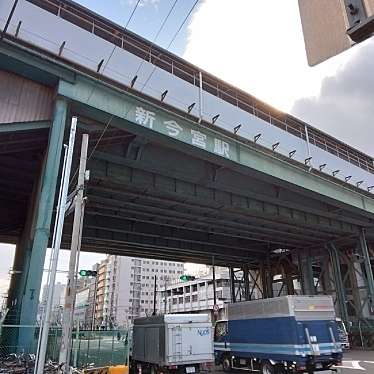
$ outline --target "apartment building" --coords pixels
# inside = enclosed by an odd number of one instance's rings
[[[161,293],[161,297],[159,300],[159,307],[162,313],[206,313],[210,315],[211,320],[224,318],[224,304],[231,302],[230,283],[229,274],[227,269],[221,268],[216,270],[216,308],[214,308],[214,297],[213,276],[211,271],[205,275],[201,274],[194,280],[185,282],[177,281],[167,284],[166,289],[166,297],[164,289]]]
[[[176,262],[109,255],[97,267],[96,287],[95,288],[96,293],[88,292],[87,305],[89,310],[90,304],[95,305],[94,313],[91,307],[91,315],[94,315],[94,322],[90,321],[89,312],[86,312],[85,324],[88,326],[90,323],[97,329],[109,329],[128,326],[134,318],[141,316],[151,315],[155,309],[154,299],[156,299],[156,308],[162,291],[169,283],[174,282],[184,273],[184,264]],[[156,296],[155,293],[155,278],[156,280]]]
[[[62,315],[62,310],[64,303],[65,297],[66,285],[59,282],[57,282],[54,286],[53,296],[51,310],[51,315],[50,320],[52,325],[57,325],[57,326],[61,325]],[[44,284],[42,291],[41,300],[39,305],[38,316],[38,321],[44,313],[46,307],[48,294],[48,286]]]

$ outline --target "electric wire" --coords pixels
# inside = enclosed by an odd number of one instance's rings
[[[101,134],[90,155],[87,161],[90,159],[93,153],[96,149],[106,131],[110,124],[113,118],[113,114],[109,119]],[[137,1],[125,25],[125,30],[126,30],[132,19],[139,5],[141,0],[137,0]],[[102,76],[107,66],[115,51],[117,47],[115,44],[103,68],[101,75]],[[98,82],[96,81],[86,101],[86,105],[90,101],[97,86]],[[70,187],[76,177],[77,176],[78,168],[76,168],[69,184]]]
[[[179,0],[175,0],[168,13],[164,19],[155,36],[152,41],[153,44],[157,41],[158,37],[174,9]],[[145,59],[142,59],[141,63],[140,63],[138,68],[136,71],[134,76],[137,76],[139,72],[145,61]],[[149,54],[151,55],[152,49],[152,45],[149,50]]]
[[[126,30],[134,15],[136,10],[138,7],[141,0],[137,0],[137,1],[125,25],[124,30]],[[114,53],[117,48],[117,45],[115,44],[108,58],[105,63],[101,73],[101,77],[102,76],[106,68]],[[91,91],[90,94],[87,99],[87,103],[89,102],[97,86],[97,83],[99,82],[96,82]]]
[[[166,48],[166,50],[170,50],[169,49],[174,42],[179,33],[188,19],[199,2],[201,0],[195,0],[194,4],[193,5],[182,22],[179,27],[175,33],[173,37]],[[156,65],[155,65],[152,71],[144,83],[142,88],[141,91],[142,92],[145,87],[146,86],[153,75],[157,67]],[[161,53],[158,56],[158,58],[161,54]]]
[[[193,5],[185,17],[175,33],[169,43],[166,49],[167,50],[170,48],[173,43],[186,22],[199,2],[201,0],[195,0],[194,4]],[[114,115],[111,115],[104,128],[99,138],[95,144],[87,160],[88,161],[91,159],[99,144],[108,128],[114,117]],[[154,68],[140,91],[141,93],[144,88],[153,74],[156,68],[156,66],[154,66]],[[167,16],[167,18],[169,17],[171,13],[175,6],[176,2],[174,3],[172,7]],[[72,180],[73,182],[74,176],[75,178],[78,169],[77,169],[74,174]],[[130,109],[125,113],[125,117],[126,117],[130,110]],[[167,22],[165,21],[164,20],[163,24]],[[140,2],[138,1],[137,5]]]

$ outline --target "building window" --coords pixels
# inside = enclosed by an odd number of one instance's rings
[[[185,302],[188,302],[186,303],[190,302],[190,296],[186,296],[185,298]]]
[[[192,295],[192,302],[197,302],[198,300],[198,295]]]

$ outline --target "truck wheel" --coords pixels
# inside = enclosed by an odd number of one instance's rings
[[[263,361],[261,365],[261,373],[264,374],[273,374],[275,373],[275,369],[273,365],[268,361]]]
[[[229,357],[225,357],[222,362],[223,371],[227,373],[230,372],[231,372],[232,368],[230,359]]]

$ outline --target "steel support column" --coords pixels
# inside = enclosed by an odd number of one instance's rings
[[[273,293],[273,276],[272,272],[271,267],[263,262],[260,266],[260,279],[262,290],[262,298],[271,298],[274,296]]]
[[[328,248],[332,265],[334,276],[335,289],[339,306],[340,316],[345,322],[348,322],[348,315],[346,301],[347,301],[343,283],[342,278],[340,263],[339,254],[334,244],[332,242]]]
[[[246,301],[249,301],[251,299],[250,294],[249,273],[249,269],[247,265],[246,264],[243,268],[244,292],[244,297]]]
[[[374,282],[372,266],[371,265],[369,253],[365,236],[365,232],[363,228],[360,233],[359,241],[360,245],[361,252],[363,257],[367,283],[368,291],[368,297],[369,301],[370,309],[372,312],[374,309]]]
[[[229,269],[230,277],[230,285],[231,297],[231,301],[232,303],[236,302],[235,285],[235,277],[234,270],[231,266]]]
[[[20,309],[20,324],[25,325],[35,325],[39,301],[39,296],[43,272],[44,260],[50,234],[50,227],[55,197],[55,194],[61,155],[67,112],[67,103],[65,99],[57,98],[55,104],[54,115],[51,127],[48,147],[45,158],[44,168],[41,179],[40,193],[39,200],[35,206],[36,224],[34,230],[31,248],[29,255],[28,262],[25,267],[23,276],[24,284],[23,294]],[[19,346],[28,347],[33,338],[34,332],[29,329],[21,329],[19,337]]]
[[[315,295],[316,291],[315,289],[313,271],[312,262],[312,258],[310,253],[304,253],[299,255],[299,266],[301,274],[301,277],[302,291],[304,295]]]

